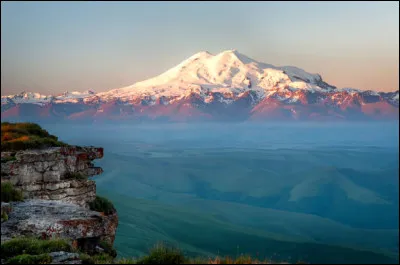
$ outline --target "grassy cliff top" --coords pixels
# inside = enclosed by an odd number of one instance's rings
[[[51,147],[66,146],[66,144],[58,140],[58,137],[50,134],[45,130],[41,128],[38,124],[32,123],[17,123],[1,122],[1,151],[16,151],[28,149],[37,149]]]
[[[70,241],[61,238],[57,239],[44,240],[35,238],[29,238],[22,237],[12,239],[1,244],[1,258],[7,261],[8,264],[53,264],[53,258],[50,253],[62,251],[79,254],[78,258],[73,257],[70,261],[77,260],[81,260],[83,264],[272,264],[276,264],[269,261],[260,261],[249,256],[241,255],[235,258],[225,257],[215,257],[211,258],[199,257],[186,257],[181,250],[177,248],[167,247],[161,243],[157,244],[150,250],[149,254],[138,258],[127,258],[117,259],[115,249],[111,246],[102,242],[101,247],[104,251],[100,254],[96,254],[92,255],[86,254],[83,250],[71,245]]]

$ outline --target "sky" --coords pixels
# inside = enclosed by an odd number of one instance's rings
[[[82,91],[90,89],[100,92],[130,85],[157,75],[173,67],[197,52],[206,51],[216,54],[225,50],[235,49],[253,59],[278,66],[293,65],[312,73],[319,73],[325,81],[340,88],[349,87],[382,91],[399,90],[399,2],[189,2],[11,2],[1,1],[1,95],[17,94],[24,90],[54,95],[67,91]]]

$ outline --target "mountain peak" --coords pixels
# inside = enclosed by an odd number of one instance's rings
[[[217,55],[215,56],[220,57],[228,56],[230,57],[240,61],[241,63],[245,64],[254,63],[258,63],[256,60],[252,59],[241,53],[236,49],[230,49],[232,50],[227,50],[223,51]]]
[[[48,110],[40,107],[69,103],[63,107],[68,113],[74,112],[70,118],[108,116],[118,114],[120,118],[132,115],[132,118],[143,115],[153,118],[171,115],[172,119],[181,119],[198,115],[209,118],[220,115],[224,117],[241,113],[248,115],[248,119],[265,119],[274,118],[285,119],[289,116],[295,120],[307,118],[314,119],[323,119],[327,113],[330,118],[341,119],[347,117],[347,109],[357,109],[362,119],[368,116],[379,119],[376,109],[385,117],[398,119],[399,92],[379,93],[372,91],[363,91],[351,88],[338,89],[326,83],[319,74],[313,74],[294,66],[276,66],[260,62],[250,58],[235,49],[221,51],[216,54],[212,54],[207,51],[200,51],[163,73],[147,80],[125,87],[98,93],[88,90],[82,92],[74,91],[67,91],[57,96],[46,96],[38,93],[26,92],[16,95],[2,97],[2,115],[16,115],[20,110],[18,104],[27,103],[40,106],[39,115]],[[115,106],[100,107],[110,102],[117,102]],[[228,104],[232,107],[225,108]]]
[[[178,97],[183,96],[193,90],[205,95],[207,91],[225,93],[236,95],[243,93],[249,90],[255,91],[260,99],[265,96],[271,91],[279,89],[299,90],[307,90],[311,92],[320,91],[329,91],[335,88],[323,81],[320,75],[309,73],[302,69],[291,66],[286,66],[280,67],[260,62],[249,57],[241,53],[236,49],[228,49],[220,52],[214,55],[207,51],[199,51],[177,65],[155,77],[142,81],[136,83],[126,87],[115,89],[105,92],[99,93],[98,96],[108,98],[119,97],[125,99],[131,99],[143,95],[158,97],[164,96],[169,97]]]
[[[228,49],[230,50],[226,50],[221,53],[240,53],[236,50],[238,49]]]
[[[206,58],[210,56],[213,56],[210,52],[206,51],[201,51],[193,55],[186,60],[181,63],[182,65],[185,62],[193,60],[202,58]]]

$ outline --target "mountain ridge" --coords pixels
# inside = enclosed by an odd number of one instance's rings
[[[388,92],[380,92],[350,88],[339,89],[325,82],[319,74],[312,74],[294,66],[275,66],[252,59],[234,50],[227,50],[215,55],[204,51],[195,54],[168,70],[152,78],[124,87],[97,93],[90,90],[82,92],[65,92],[56,96],[30,92],[1,97],[1,118],[9,119],[32,118],[40,120],[50,118],[72,120],[87,120],[110,119],[187,121],[197,120],[235,120],[235,116],[240,120],[311,120],[398,119],[398,91]]]

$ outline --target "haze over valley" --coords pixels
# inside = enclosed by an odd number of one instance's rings
[[[113,200],[120,215],[120,223],[117,233],[116,248],[122,256],[141,255],[154,243],[161,240],[178,245],[188,252],[206,255],[217,252],[234,255],[239,245],[239,252],[263,255],[273,260],[307,260],[311,262],[341,262],[348,260],[361,261],[364,254],[350,252],[359,249],[384,253],[393,258],[397,255],[398,241],[398,137],[398,123],[384,123],[328,124],[315,123],[223,124],[206,124],[100,125],[44,125],[50,132],[59,135],[61,140],[76,144],[103,145],[105,152],[104,159],[96,163],[104,169],[104,174],[95,177],[99,193]],[[324,251],[332,251],[341,256],[343,260],[324,255]],[[321,248],[321,253],[309,252],[315,247]],[[296,242],[298,251],[289,251]],[[372,259],[390,262],[381,256]],[[299,242],[315,244],[309,248]],[[334,246],[347,247],[341,249]]]

